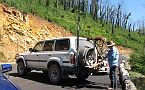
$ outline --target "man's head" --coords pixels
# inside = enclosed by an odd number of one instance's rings
[[[111,48],[116,44],[112,41],[108,41],[107,44],[108,48]]]

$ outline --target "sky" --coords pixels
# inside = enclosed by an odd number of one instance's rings
[[[145,0],[110,0],[112,4],[118,5],[117,4],[118,2],[122,2],[123,1],[125,6],[125,10],[129,13],[131,12],[131,17],[130,17],[132,21],[137,21],[139,18],[139,20],[143,20],[143,17],[145,20]]]

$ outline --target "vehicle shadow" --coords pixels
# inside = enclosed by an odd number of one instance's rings
[[[62,82],[58,84],[55,86],[60,86],[65,89],[69,89],[72,88],[76,89],[83,88],[90,88],[99,89],[103,89],[104,90],[105,89],[106,90],[108,85],[107,83],[99,83],[86,80],[82,81],[80,81],[77,79],[73,77],[74,78],[70,78],[60,81]],[[24,79],[26,79],[34,81],[41,83],[47,84],[51,84],[50,83],[46,75],[42,74],[44,73],[30,72],[32,73],[29,73],[26,75],[22,77],[18,76],[18,74],[16,73],[10,73],[9,75],[14,77],[18,77]]]
[[[86,80],[82,81],[77,80],[79,79],[74,78],[70,78],[65,80],[61,83],[62,88],[69,89],[71,88],[69,87],[77,89],[82,88],[89,88],[102,89],[107,89],[107,88],[106,84],[102,83],[99,83]]]

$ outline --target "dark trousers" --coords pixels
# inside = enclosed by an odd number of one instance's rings
[[[114,66],[110,68],[110,72],[109,76],[111,81],[111,86],[109,86],[115,89],[116,89],[116,82],[117,84],[116,79],[116,70],[117,66]]]

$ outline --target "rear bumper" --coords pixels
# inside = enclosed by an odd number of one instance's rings
[[[104,72],[109,73],[109,67],[102,67],[100,68],[99,68],[98,72],[103,72],[106,73]]]

